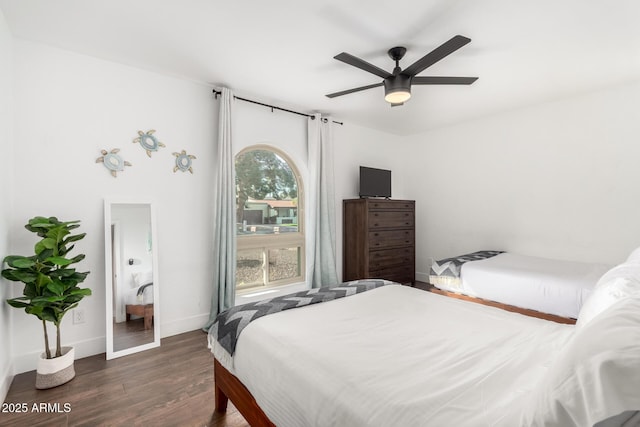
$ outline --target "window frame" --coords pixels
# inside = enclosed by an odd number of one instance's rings
[[[304,201],[305,195],[303,179],[296,164],[288,154],[279,148],[266,144],[256,144],[244,148],[234,156],[234,166],[238,157],[251,151],[261,150],[272,152],[283,159],[291,170],[296,181],[298,198],[297,207],[298,228],[296,232],[291,232],[275,234],[245,235],[239,235],[236,228],[236,255],[245,250],[262,250],[262,263],[263,277],[262,284],[244,285],[236,284],[236,293],[240,295],[265,290],[272,289],[282,286],[304,282],[306,277],[306,256],[305,245],[306,241],[305,228],[305,205]],[[287,249],[290,248],[299,248],[299,274],[294,277],[272,281],[269,280],[270,273],[269,250]],[[238,207],[236,205],[236,219]]]

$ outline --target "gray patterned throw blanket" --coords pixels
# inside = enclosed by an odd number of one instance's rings
[[[291,309],[342,298],[380,287],[395,282],[379,279],[363,279],[342,284],[303,291],[252,303],[245,304],[231,308],[219,314],[209,332],[209,344],[213,348],[214,339],[230,356],[234,355],[238,338],[243,329],[252,321],[264,316]]]
[[[431,267],[429,279],[430,284],[444,286],[451,288],[459,288],[461,284],[460,273],[462,265],[467,262],[481,260],[493,257],[504,252],[505,251],[498,251],[484,250],[452,258],[448,258],[436,261],[434,260]]]

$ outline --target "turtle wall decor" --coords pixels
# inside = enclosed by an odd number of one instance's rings
[[[138,143],[146,152],[149,157],[151,157],[152,152],[158,151],[159,147],[164,147],[166,145],[159,141],[154,134],[156,131],[153,129],[146,132],[146,133],[139,130],[138,133],[139,136],[133,139],[133,143]]]
[[[108,152],[105,149],[101,150],[102,156],[96,159],[96,163],[103,163],[104,165],[110,172],[113,177],[117,177],[117,172],[124,171],[124,166],[132,166],[130,162],[126,161],[118,154],[121,149],[115,148]]]
[[[174,173],[179,170],[183,172],[189,171],[193,175],[192,160],[197,158],[193,155],[187,154],[185,150],[183,150],[179,153],[174,151],[173,155],[176,156],[175,166],[173,169]]]

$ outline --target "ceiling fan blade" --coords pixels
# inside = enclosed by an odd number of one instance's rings
[[[328,96],[326,97],[332,98],[352,93],[369,89],[376,87],[382,86],[384,82],[380,82],[380,83],[369,85],[351,89],[333,93],[325,95]]]
[[[390,105],[391,107],[395,107],[404,105],[404,103],[391,103]]]
[[[345,63],[353,66],[383,78],[391,77],[390,73],[378,67],[363,60],[345,52],[343,52],[333,57],[336,59]]]
[[[412,84],[419,85],[469,85],[476,81],[479,77],[448,77],[426,76],[415,76],[412,80]]]
[[[457,50],[470,42],[472,40],[461,35],[457,35],[452,38],[435,49],[402,71],[402,73],[410,76],[414,76]]]

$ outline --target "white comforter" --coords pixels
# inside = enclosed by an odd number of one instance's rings
[[[484,260],[467,262],[461,268],[461,288],[448,290],[516,306],[531,309],[564,317],[577,318],[582,304],[590,294],[598,280],[611,266],[599,264],[565,261],[504,253]]]
[[[502,425],[507,408],[522,404],[528,393],[572,334],[574,326],[562,325],[449,298],[399,285],[390,285],[347,298],[287,311],[261,318],[247,326],[240,336],[232,366],[225,366],[245,384],[269,418],[279,427],[294,426],[482,426]]]

